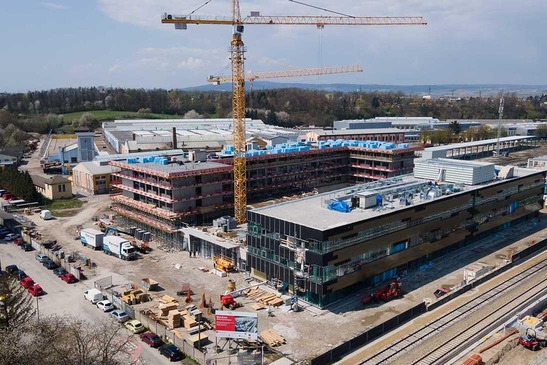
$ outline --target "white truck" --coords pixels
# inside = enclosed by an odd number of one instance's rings
[[[103,252],[117,257],[126,260],[132,260],[136,258],[136,248],[127,240],[121,237],[117,236],[104,236],[103,239]]]
[[[101,291],[97,289],[89,289],[84,292],[84,298],[94,304],[104,299],[104,297]]]
[[[95,250],[102,249],[103,243],[104,233],[98,230],[89,228],[87,229],[82,229],[80,232],[80,239],[83,246],[89,246]]]

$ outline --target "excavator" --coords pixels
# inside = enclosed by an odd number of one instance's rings
[[[361,303],[365,305],[380,302],[380,301],[387,302],[402,295],[402,287],[401,283],[399,279],[393,279],[388,285],[384,287],[379,289],[375,292],[368,295],[361,296]]]

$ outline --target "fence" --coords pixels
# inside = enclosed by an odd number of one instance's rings
[[[155,321],[148,316],[138,311],[133,311],[133,317],[141,322],[146,327],[159,336],[172,343],[188,356],[192,357],[197,363],[204,365],[206,364],[206,354],[193,346],[185,340],[178,337],[168,328],[162,324]],[[130,312],[126,311],[131,317]],[[207,336],[204,333],[203,336]]]
[[[52,130],[50,130],[42,145],[40,149],[39,155],[39,159],[45,158],[47,157],[46,154],[48,150],[49,145],[51,138]]]
[[[431,311],[437,308],[460,295],[505,272],[525,258],[528,258],[540,252],[547,247],[547,239],[544,239],[531,246],[513,255],[509,264],[505,265],[497,270],[492,271],[485,275],[454,291],[447,294],[428,306],[422,303],[362,333],[332,349],[316,357],[310,361],[310,365],[322,365],[331,364],[359,348],[365,345],[414,318],[428,311]]]
[[[310,365],[322,365],[331,364],[339,360],[346,355],[367,344],[414,318],[426,312],[427,310],[425,303],[421,303],[416,306],[370,329],[345,342],[315,358],[310,361]]]

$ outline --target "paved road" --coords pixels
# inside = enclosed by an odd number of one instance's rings
[[[11,264],[15,264],[41,286],[47,294],[41,297],[37,300],[40,317],[53,314],[62,315],[68,315],[87,320],[91,322],[96,322],[108,316],[83,298],[83,293],[92,283],[86,281],[74,284],[68,284],[61,280],[50,271],[44,267],[35,259],[36,251],[25,252],[13,243],[6,243],[0,239],[0,260],[3,267]],[[160,355],[158,351],[143,343],[138,338],[128,345],[128,350],[134,362],[140,355],[141,359],[139,364],[171,364],[166,358]],[[127,331],[128,337],[131,332]]]

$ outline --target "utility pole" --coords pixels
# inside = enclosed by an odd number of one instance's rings
[[[503,93],[500,98],[500,103],[498,113],[499,111],[499,117],[497,135],[496,152],[496,154],[499,158],[500,154],[500,147],[501,127],[501,123],[503,116],[504,102]]]

